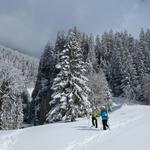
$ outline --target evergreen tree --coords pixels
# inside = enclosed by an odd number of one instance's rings
[[[1,77],[0,86],[0,129],[16,129],[21,127],[23,121],[23,117],[22,104],[21,94],[24,89],[24,85],[22,84],[24,79],[22,78],[21,74],[18,69],[16,69],[8,64],[4,63],[6,64],[4,65],[1,64],[0,69],[0,79]]]
[[[52,92],[50,89],[52,85],[53,81],[54,76],[55,78],[56,71],[55,73],[56,56],[54,52],[54,50],[50,43],[48,42],[45,48],[42,56],[41,57],[39,65],[37,81],[36,82],[35,88],[32,95],[33,100],[32,103],[32,108],[31,106],[32,112],[32,120],[33,120],[35,124],[42,124],[45,122],[46,116],[47,111],[48,113],[49,107],[49,101],[51,100],[51,96]]]
[[[149,106],[150,102],[150,74],[146,74],[144,77],[143,82],[143,93],[145,101],[144,100],[145,104],[148,104]]]
[[[150,30],[147,30],[145,33],[145,40],[144,41],[139,41],[141,42],[145,42],[143,43],[144,45],[144,51],[143,52],[145,56],[145,64],[147,71],[147,73],[150,73]],[[139,39],[141,40],[141,38]]]
[[[137,72],[139,84],[138,86],[139,100],[142,101],[146,101],[148,100],[146,95],[147,95],[145,91],[147,91],[145,87],[148,85],[146,83],[148,78],[147,77],[149,73],[149,66],[150,62],[149,57],[150,59],[150,54],[148,49],[149,43],[149,31],[148,29],[146,33],[145,33],[143,29],[142,28],[139,36],[139,41],[136,41],[136,46],[134,56],[135,54],[135,64]]]
[[[64,49],[64,44],[65,46],[66,40],[65,33],[63,32],[58,32],[57,35],[55,46],[55,52],[54,50],[57,60],[57,64],[59,62],[60,56],[61,51]]]
[[[137,99],[136,94],[136,89],[138,84],[137,79],[137,75],[136,71],[132,57],[131,53],[130,52],[130,48],[129,37],[127,32],[123,32],[121,36],[122,36],[122,44],[121,55],[122,63],[121,67],[122,77],[123,77],[121,86],[125,96],[129,99],[127,100],[132,100],[132,101]]]
[[[123,78],[122,73],[124,72],[121,72],[122,62],[122,58],[121,54],[122,56],[121,52],[123,48],[122,47],[121,39],[120,35],[121,34],[117,32],[115,35],[114,44],[114,51],[112,53],[112,62],[111,60],[112,69],[111,69],[112,71],[110,72],[111,78],[110,77],[109,82],[111,86],[111,88],[114,94],[114,96],[120,96],[123,92],[121,86]]]
[[[100,68],[101,58],[102,54],[101,56],[101,43],[99,35],[97,35],[95,41],[95,50],[96,60],[99,68]]]
[[[98,69],[98,64],[97,63],[95,51],[94,38],[92,34],[91,34],[88,40],[89,49],[88,54],[87,60],[88,66],[88,72],[89,72],[97,71],[98,73],[98,71],[97,67]]]
[[[70,30],[68,34],[67,41],[65,47],[60,55],[60,62],[61,63],[57,64],[57,68],[60,68],[60,72],[54,80],[54,82],[52,88],[54,91],[53,95],[53,99],[50,103],[50,107],[53,106],[51,110],[49,111],[47,119],[48,122],[58,121],[63,119],[71,121],[74,121],[76,117],[81,116],[86,113],[87,113],[89,105],[88,97],[88,93],[90,92],[89,88],[86,85],[87,79],[84,75],[85,72],[84,63],[82,60],[82,54],[80,44],[80,35],[76,29],[76,27],[74,30]]]
[[[88,43],[89,39],[89,38],[87,34],[83,33],[81,36],[81,48],[83,56],[83,61],[86,62],[87,62],[88,55],[89,51],[89,41]]]
[[[102,35],[101,40],[101,46],[99,46],[100,50],[100,68],[102,68],[106,76],[106,78],[112,90],[115,91],[114,89],[116,89],[113,87],[116,87],[114,83],[114,82],[116,79],[116,77],[114,73],[118,70],[114,68],[118,67],[115,64],[114,66],[114,61],[115,63],[117,62],[113,60],[116,59],[117,54],[116,53],[115,49],[116,44],[115,40],[115,36],[112,31],[112,30],[108,33],[106,32]],[[113,70],[115,69],[116,71]]]

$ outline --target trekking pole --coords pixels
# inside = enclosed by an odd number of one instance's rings
[[[109,118],[107,122],[108,126],[109,131],[110,129],[110,127]]]
[[[88,113],[87,117],[88,121],[88,127],[90,127],[90,115]]]

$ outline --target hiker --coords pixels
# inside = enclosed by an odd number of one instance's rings
[[[101,109],[100,115],[102,119],[103,129],[103,130],[107,130],[105,129],[109,128],[108,123],[107,125],[108,119],[108,112],[105,106],[102,106]]]
[[[98,127],[98,123],[99,111],[97,107],[93,107],[92,110],[91,114],[92,118],[92,125],[96,127],[97,129]]]

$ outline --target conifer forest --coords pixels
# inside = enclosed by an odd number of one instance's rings
[[[55,42],[48,41],[39,60],[12,49],[1,46],[0,49],[0,123],[0,129],[16,129],[24,127],[24,123],[32,126],[55,122],[63,120],[68,121],[75,121],[77,117],[82,117],[88,115],[92,106],[99,106],[103,104],[107,106],[108,110],[111,111],[112,101],[112,97],[123,97],[128,104],[134,104],[139,103],[149,105],[150,103],[150,29],[141,29],[138,39],[136,38],[126,31],[118,32],[111,30],[109,32],[105,32],[101,35],[87,34],[80,31],[75,27],[65,32],[63,31],[57,33],[57,37]],[[32,94],[28,91],[30,87],[34,88]]]

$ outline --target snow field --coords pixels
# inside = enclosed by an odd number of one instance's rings
[[[63,122],[45,125],[36,127],[32,127],[24,129],[11,131],[0,131],[0,150],[111,150],[139,150],[143,149],[145,150],[149,150],[150,146],[149,142],[150,136],[150,117],[149,119],[150,113],[150,106],[132,105],[134,106],[124,106],[118,110],[110,114],[109,118],[109,124],[111,129],[103,132],[102,127],[101,121],[99,118],[99,125],[98,129],[91,127],[91,120],[87,119],[88,118],[79,119],[75,122],[69,123],[63,123]]]

